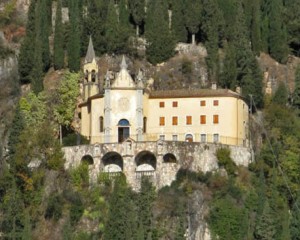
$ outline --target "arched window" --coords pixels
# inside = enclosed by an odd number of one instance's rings
[[[191,134],[186,134],[185,139],[186,142],[193,142],[193,135]]]
[[[126,119],[122,119],[118,122],[118,126],[130,126],[129,121]]]
[[[99,124],[100,132],[103,132],[104,130],[104,120],[102,116],[99,118]]]
[[[92,73],[91,78],[92,82],[95,82],[96,80],[96,74],[95,70],[92,70]]]
[[[88,76],[89,74],[87,69],[85,72],[85,80],[88,81]]]

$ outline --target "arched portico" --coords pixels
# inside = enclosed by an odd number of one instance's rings
[[[122,172],[123,170],[123,159],[121,155],[119,153],[115,152],[108,152],[102,157],[101,161],[103,165],[103,171],[106,172]]]
[[[177,160],[174,154],[170,153],[168,153],[164,155],[163,158],[163,162],[166,163],[176,163],[177,161]]]
[[[155,155],[152,152],[148,151],[143,151],[139,153],[138,153],[135,158],[136,166],[136,171],[155,171],[156,169],[157,160]]]

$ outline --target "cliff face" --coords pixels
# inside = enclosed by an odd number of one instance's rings
[[[18,98],[19,89],[18,82],[18,64],[16,56],[11,55],[4,59],[0,59],[0,148],[5,155],[3,147],[6,145],[8,133],[8,129],[10,126],[13,118],[14,108]],[[1,155],[0,158],[1,161]]]

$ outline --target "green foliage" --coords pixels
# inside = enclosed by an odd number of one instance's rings
[[[178,0],[172,2],[172,30],[174,34],[174,39],[175,37],[176,42],[186,42],[187,40],[187,30],[185,26],[184,19],[184,0]]]
[[[84,144],[82,145],[89,144],[89,140],[84,136],[83,136],[78,133],[72,133],[70,134],[69,134],[62,139],[63,145],[64,146],[73,146],[78,145],[78,142],[77,141],[79,136],[80,141],[79,144]]]
[[[70,208],[69,217],[70,215],[70,222],[72,226],[73,226],[78,223],[78,222],[82,216],[84,211],[84,208],[83,203],[79,194],[75,194],[74,196],[75,196],[72,200]]]
[[[232,159],[231,160],[230,153],[230,149],[228,148],[221,148],[217,150],[216,154],[218,161],[219,166],[223,166],[230,175],[235,174],[236,169],[237,169],[236,165]]]
[[[136,33],[138,37],[140,33],[139,31],[139,27],[142,26],[145,19],[145,5],[146,5],[144,0],[132,0],[128,2],[129,9],[132,17],[136,26]]]
[[[70,125],[73,119],[76,106],[77,97],[79,96],[79,90],[78,83],[80,78],[80,74],[78,73],[74,73],[66,72],[63,79],[62,80],[57,91],[56,102],[56,104],[53,110],[54,111],[54,115],[59,124],[65,125],[68,126]]]
[[[7,24],[11,21],[12,18],[14,13],[15,13],[17,0],[14,0],[10,1],[4,5],[4,9],[0,12],[0,26]]]
[[[62,196],[58,194],[54,194],[49,197],[46,210],[44,216],[47,219],[52,219],[52,218],[56,221],[57,221],[61,218],[62,214],[63,206],[63,201]]]
[[[294,240],[299,240],[300,238],[300,222],[299,205],[300,203],[299,196],[298,196],[292,207],[291,216],[290,229],[291,239]]]
[[[80,20],[79,13],[80,15],[78,3],[76,0],[69,0],[69,12],[70,26],[70,30],[69,35],[72,37],[69,37],[68,48],[67,47],[68,53],[68,66],[71,72],[78,72],[80,69],[80,31],[78,31],[79,25],[80,25],[79,18]]]
[[[64,53],[63,44],[64,44],[63,40],[63,35],[62,16],[62,11],[61,0],[58,0],[57,3],[56,14],[55,27],[54,44],[53,63],[55,69],[62,69],[64,66]]]
[[[201,18],[202,4],[200,0],[185,0],[184,17],[185,21],[185,25],[186,25],[188,30],[191,34],[195,36],[195,35],[199,30],[200,25],[201,21]]]
[[[72,184],[77,191],[81,191],[86,187],[89,185],[89,173],[88,169],[89,165],[87,163],[83,162],[76,168],[71,170],[70,173],[71,180]]]
[[[0,38],[0,59],[4,59],[10,55],[14,53],[11,49],[5,46],[4,45],[2,41],[1,40]]]
[[[169,31],[167,10],[165,4],[160,0],[151,1],[148,11],[147,23],[145,27],[145,32],[147,39],[148,43],[149,43],[146,50],[147,58],[152,64],[156,64],[164,61],[171,57],[174,53],[175,41],[172,32]]]
[[[211,203],[211,207],[209,221],[211,232],[212,230],[213,239],[217,239],[224,240],[228,239],[237,240],[244,239],[246,235],[247,231],[247,215],[244,209],[236,205],[233,199],[226,197],[227,198],[217,199]]]
[[[296,69],[295,76],[295,86],[294,91],[292,97],[292,104],[299,109],[300,107],[300,67],[299,65]]]
[[[288,100],[288,92],[286,87],[284,83],[282,82],[280,82],[278,87],[273,97],[272,102],[273,102],[277,104],[283,105],[283,106],[287,104]]]

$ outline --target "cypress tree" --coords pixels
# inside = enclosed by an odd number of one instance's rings
[[[40,22],[39,24],[40,30],[39,34],[37,29],[37,35],[40,39],[41,44],[42,56],[43,70],[44,72],[48,70],[50,66],[50,55],[49,40],[51,21],[49,23],[49,18],[50,18],[52,14],[48,13],[51,12],[51,6],[49,10],[49,0],[41,0],[38,4],[38,11]]]
[[[214,0],[204,0],[203,3],[203,23],[202,28],[203,32],[205,35],[205,44],[207,51],[208,55],[206,59],[209,71],[209,76],[212,81],[217,81],[218,77],[217,75],[218,73],[219,60],[218,57],[219,29],[221,25],[220,21],[221,21],[220,11],[218,7],[217,2]]]
[[[75,0],[69,0],[69,9],[70,29],[70,35],[68,45],[68,65],[71,72],[78,72],[80,69],[80,32],[78,31],[79,9],[78,2]]]
[[[171,28],[174,34],[174,35],[176,42],[187,42],[187,30],[185,26],[184,19],[184,0],[177,0],[172,2],[172,13]]]
[[[288,98],[288,92],[286,87],[284,83],[282,82],[280,82],[276,91],[274,95],[272,100],[273,102],[283,106],[287,104]]]
[[[188,29],[188,30],[192,35],[192,44],[196,44],[195,35],[198,33],[201,21],[201,15],[202,7],[201,0],[185,0],[185,5],[184,3],[185,9],[184,17],[185,19],[185,23]]]
[[[138,37],[140,34],[140,27],[142,27],[144,23],[145,17],[145,9],[146,3],[145,5],[145,0],[132,0],[128,1],[130,12],[134,22],[136,26],[136,36]]]
[[[271,5],[269,20],[270,18],[269,27],[269,43],[270,55],[278,61],[281,62],[285,62],[287,58],[288,51],[287,46],[286,33],[286,29],[283,25],[282,16],[283,18],[282,10],[283,12],[283,5],[282,0],[273,0]]]
[[[56,14],[55,27],[54,44],[54,48],[53,61],[54,67],[57,71],[57,69],[62,69],[64,66],[64,58],[63,39],[62,19],[62,11],[61,0],[58,0],[57,3]]]
[[[268,53],[269,51],[269,36],[270,32],[269,27],[270,18],[269,20],[270,10],[272,2],[271,0],[262,0],[261,9],[262,16],[261,27],[261,36],[262,44],[261,46],[263,51]]]
[[[250,28],[251,28],[250,32],[251,36],[251,43],[252,51],[258,56],[261,50],[261,32],[260,25],[261,19],[260,4],[260,0],[253,0],[252,5],[251,12],[252,14],[251,19],[251,23]]]
[[[41,42],[43,38],[41,37],[42,31],[41,24],[42,26],[42,18],[43,18],[40,13],[41,6],[45,0],[42,0],[44,1],[38,3],[36,11],[35,21],[36,27],[35,45],[35,49],[33,58],[34,60],[33,67],[31,71],[30,76],[32,87],[33,92],[37,94],[43,90],[43,75],[44,77],[43,70],[43,47],[42,42]]]
[[[151,63],[156,64],[166,60],[172,56],[174,52],[175,43],[174,38],[172,34],[169,29],[168,22],[168,14],[166,6],[161,0],[152,0],[147,11],[148,12],[146,25],[145,28],[145,33],[147,40],[149,44],[146,50],[147,58]]]
[[[29,83],[30,81],[30,73],[32,69],[34,60],[33,55],[35,47],[34,45],[35,41],[35,14],[36,0],[32,0],[29,7],[28,12],[28,16],[26,28],[26,35],[21,45],[18,64],[18,68],[20,77],[20,82],[23,83]]]

